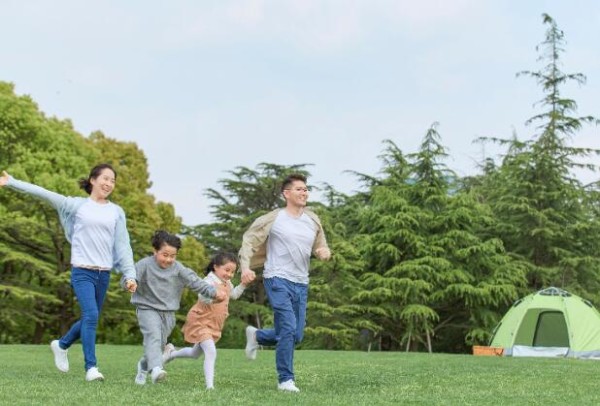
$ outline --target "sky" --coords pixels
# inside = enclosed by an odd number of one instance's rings
[[[497,146],[472,142],[479,137],[530,138],[536,131],[524,121],[541,111],[534,103],[543,97],[542,89],[531,77],[516,77],[516,72],[541,70],[536,46],[543,41],[547,26],[542,23],[542,12],[551,15],[565,34],[565,51],[561,56],[563,72],[587,75],[585,86],[565,85],[562,94],[578,102],[578,115],[600,116],[600,2],[596,0],[248,0],[244,1],[214,0],[89,0],[0,0],[2,19],[0,26],[0,81],[13,82],[17,95],[30,95],[46,115],[69,120],[84,137],[99,129],[109,138],[136,143],[148,159],[152,193],[158,201],[172,203],[186,226],[212,222],[206,189],[215,188],[237,167],[255,168],[262,162],[282,165],[309,164],[311,186],[331,185],[340,192],[351,194],[361,187],[350,171],[379,176],[382,165],[383,140],[390,139],[405,153],[416,153],[423,138],[434,121],[449,156],[445,164],[461,176],[475,174],[482,159],[503,153]],[[600,148],[600,127],[585,127],[571,139],[572,145]],[[597,180],[597,174],[581,173],[583,181]],[[319,201],[318,191],[311,198]]]

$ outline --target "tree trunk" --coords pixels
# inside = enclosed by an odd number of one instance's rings
[[[61,336],[65,335],[68,331],[70,327],[73,318],[72,307],[72,300],[69,294],[69,289],[64,286],[61,286],[58,291],[58,297],[62,303],[59,308],[59,321],[58,319],[59,327],[59,335]]]
[[[37,322],[35,326],[34,332],[31,340],[32,344],[41,344],[43,336],[46,330],[46,328],[45,324]]]
[[[428,352],[431,353],[432,353],[431,339],[430,334],[428,330],[426,330],[426,334],[427,344]]]

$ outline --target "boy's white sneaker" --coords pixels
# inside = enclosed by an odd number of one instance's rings
[[[152,369],[151,373],[151,377],[152,383],[157,383],[161,382],[165,380],[167,375],[167,372],[160,367],[156,367]]]
[[[256,334],[257,328],[251,326],[247,326],[246,331],[246,337],[247,341],[246,342],[245,353],[247,358],[251,360],[256,360],[257,352],[259,345],[256,338]]]
[[[69,371],[69,363],[67,354],[68,350],[63,350],[65,349],[60,348],[59,341],[54,339],[50,344],[51,349],[54,355],[54,359],[55,365],[60,371],[65,373]]]
[[[172,360],[171,355],[172,352],[175,351],[175,348],[173,344],[169,343],[167,343],[164,349],[162,357],[163,365],[165,365],[171,361]]]
[[[85,381],[102,381],[104,380],[104,376],[100,373],[97,367],[91,367],[91,368],[87,370],[85,379],[87,380]]]
[[[147,376],[148,372],[145,370],[143,370],[142,366],[141,361],[138,361],[137,368],[137,374],[135,378],[135,383],[139,385],[145,385],[145,384],[147,380]]]
[[[296,386],[293,380],[289,380],[278,384],[278,390],[292,392],[300,392],[299,388],[297,387]]]

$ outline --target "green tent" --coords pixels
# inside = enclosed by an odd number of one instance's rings
[[[513,356],[561,356],[581,358],[593,358],[600,357],[600,314],[590,302],[559,288],[551,287],[527,296],[515,302],[497,326],[490,344],[491,347],[500,347],[504,349],[504,355]]]

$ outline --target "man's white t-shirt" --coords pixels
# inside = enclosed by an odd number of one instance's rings
[[[278,214],[272,226],[267,243],[267,256],[264,268],[263,276],[266,278],[279,277],[298,283],[309,284],[309,266],[312,249],[318,229],[317,225],[309,216],[304,213],[298,217],[293,217],[285,210],[281,210]]]

